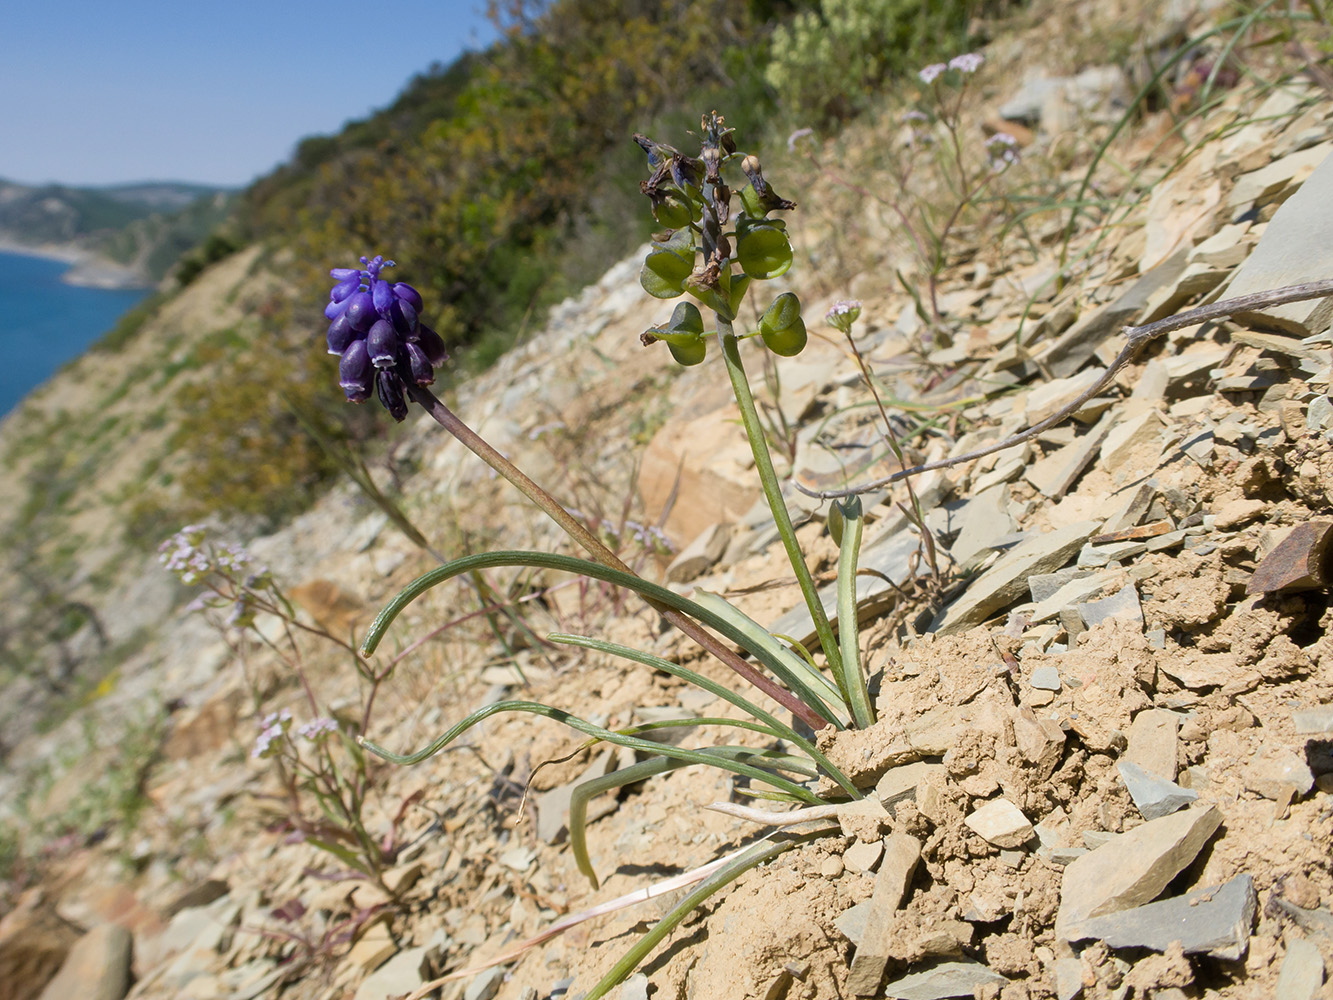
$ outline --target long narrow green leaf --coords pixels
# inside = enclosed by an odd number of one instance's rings
[[[782,789],[813,805],[823,801],[803,785],[755,767],[718,758],[699,751],[689,750],[617,733],[595,725],[560,709],[534,702],[507,700],[488,705],[470,714],[426,747],[412,754],[400,755],[367,740],[361,741],[366,749],[393,763],[404,765],[416,764],[440,751],[460,735],[490,716],[507,712],[525,712],[542,716],[562,723],[578,731],[616,745],[628,747],[642,753],[676,759],[691,763],[714,765]]]
[[[816,746],[792,728],[733,690],[688,668],[643,651],[604,640],[567,634],[555,633],[548,636],[549,641],[592,649],[634,661],[685,680],[712,693],[772,727],[784,739],[798,747],[807,754],[836,782],[853,798],[861,798],[862,794]]]
[[[861,499],[854,495],[843,502],[839,502],[843,523],[838,572],[838,624],[841,652],[842,673],[839,682],[845,693],[858,728],[865,729],[873,724],[874,719],[859,651],[859,627],[856,595],[858,554],[860,550],[864,522]]]
[[[504,550],[477,554],[457,559],[424,574],[404,588],[379,614],[371,625],[363,641],[362,652],[368,656],[372,654],[392,622],[405,607],[428,590],[456,576],[476,569],[506,566],[528,566],[583,575],[629,589],[658,603],[694,617],[726,638],[747,649],[775,675],[787,682],[792,676],[785,661],[766,648],[749,648],[747,634],[730,621],[666,588],[648,582],[639,577],[577,557],[547,553]],[[792,688],[810,708],[839,729],[845,725],[810,691],[809,700],[795,687],[806,687],[799,684]]]
[[[745,648],[757,653],[761,650],[784,665],[785,671],[781,678],[809,704],[808,698],[817,698],[845,724],[848,718],[848,710],[836,686],[824,675],[810,666],[808,662],[780,642],[765,628],[718,595],[695,588],[696,603],[730,623],[746,637]]]
[[[812,833],[761,841],[705,880],[668,913],[625,954],[586,996],[584,1000],[598,1000],[634,971],[649,953],[696,908],[709,897],[749,870],[788,851],[827,834],[828,830]]]
[[[569,808],[569,844],[578,868],[589,880],[594,891],[600,887],[587,847],[586,836],[586,815],[588,802],[599,794],[689,765],[685,762],[658,757],[622,768],[603,776],[585,781],[576,786],[571,796]],[[762,756],[751,749],[739,747],[712,747],[701,752],[734,760],[740,758],[754,758]]]

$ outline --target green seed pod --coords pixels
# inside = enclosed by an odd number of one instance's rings
[[[793,251],[783,226],[778,224],[778,220],[766,220],[755,223],[747,223],[743,217],[737,231],[737,257],[745,274],[763,280],[774,278],[786,273],[793,263]]]
[[[688,301],[677,304],[668,327],[649,329],[648,334],[652,337],[666,342],[675,361],[684,366],[692,366],[700,363],[706,358],[706,343],[702,315],[696,306]]]
[[[668,346],[673,359],[682,366],[692,366],[702,363],[706,357],[706,341],[700,336],[692,343],[681,345],[674,342],[668,342]]]
[[[790,357],[797,355],[804,349],[808,338],[805,324],[801,316],[799,298],[792,292],[783,292],[776,298],[760,320],[760,332],[766,346],[779,356]]]
[[[693,207],[689,200],[674,190],[667,190],[653,206],[653,214],[659,224],[670,229],[680,229],[688,226],[694,216]]]
[[[652,296],[665,299],[677,297],[683,293],[694,266],[695,251],[691,232],[687,229],[679,229],[665,243],[655,243],[644,263],[640,276],[641,286]]]

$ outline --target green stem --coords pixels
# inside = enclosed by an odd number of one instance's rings
[[[840,546],[838,585],[838,624],[841,643],[841,658],[844,673],[838,676],[858,728],[865,729],[874,723],[874,714],[870,704],[864,671],[861,666],[856,594],[856,574],[863,527],[862,507],[859,497],[853,497],[849,503],[834,502],[840,504],[843,518],[843,533]]]
[[[842,664],[837,641],[798,543],[773,465],[758,413],[741,358],[737,338],[729,321],[717,315],[718,331],[723,355],[763,489],[786,553],[811,616],[827,661],[836,678],[841,676]]]
[[[408,392],[435,420],[465,446],[524,494],[588,552],[595,561],[606,567],[638,576],[562,505],[469,427],[427,388],[409,385]],[[814,729],[819,730],[829,723],[792,693],[761,674],[737,654],[687,616],[649,598],[648,603],[670,623],[741,676]]]

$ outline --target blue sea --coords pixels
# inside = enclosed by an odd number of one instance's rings
[[[60,261],[0,252],[0,364],[0,418],[13,409],[23,396],[50,377],[65,362],[80,354],[102,335],[110,330],[121,316],[149,293],[149,289],[112,290],[71,286],[58,280],[70,265]]]

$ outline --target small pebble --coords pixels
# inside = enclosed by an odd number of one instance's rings
[[[841,857],[837,856],[828,856],[821,863],[820,872],[823,877],[830,879],[834,879],[839,877],[843,874],[845,866]]]

